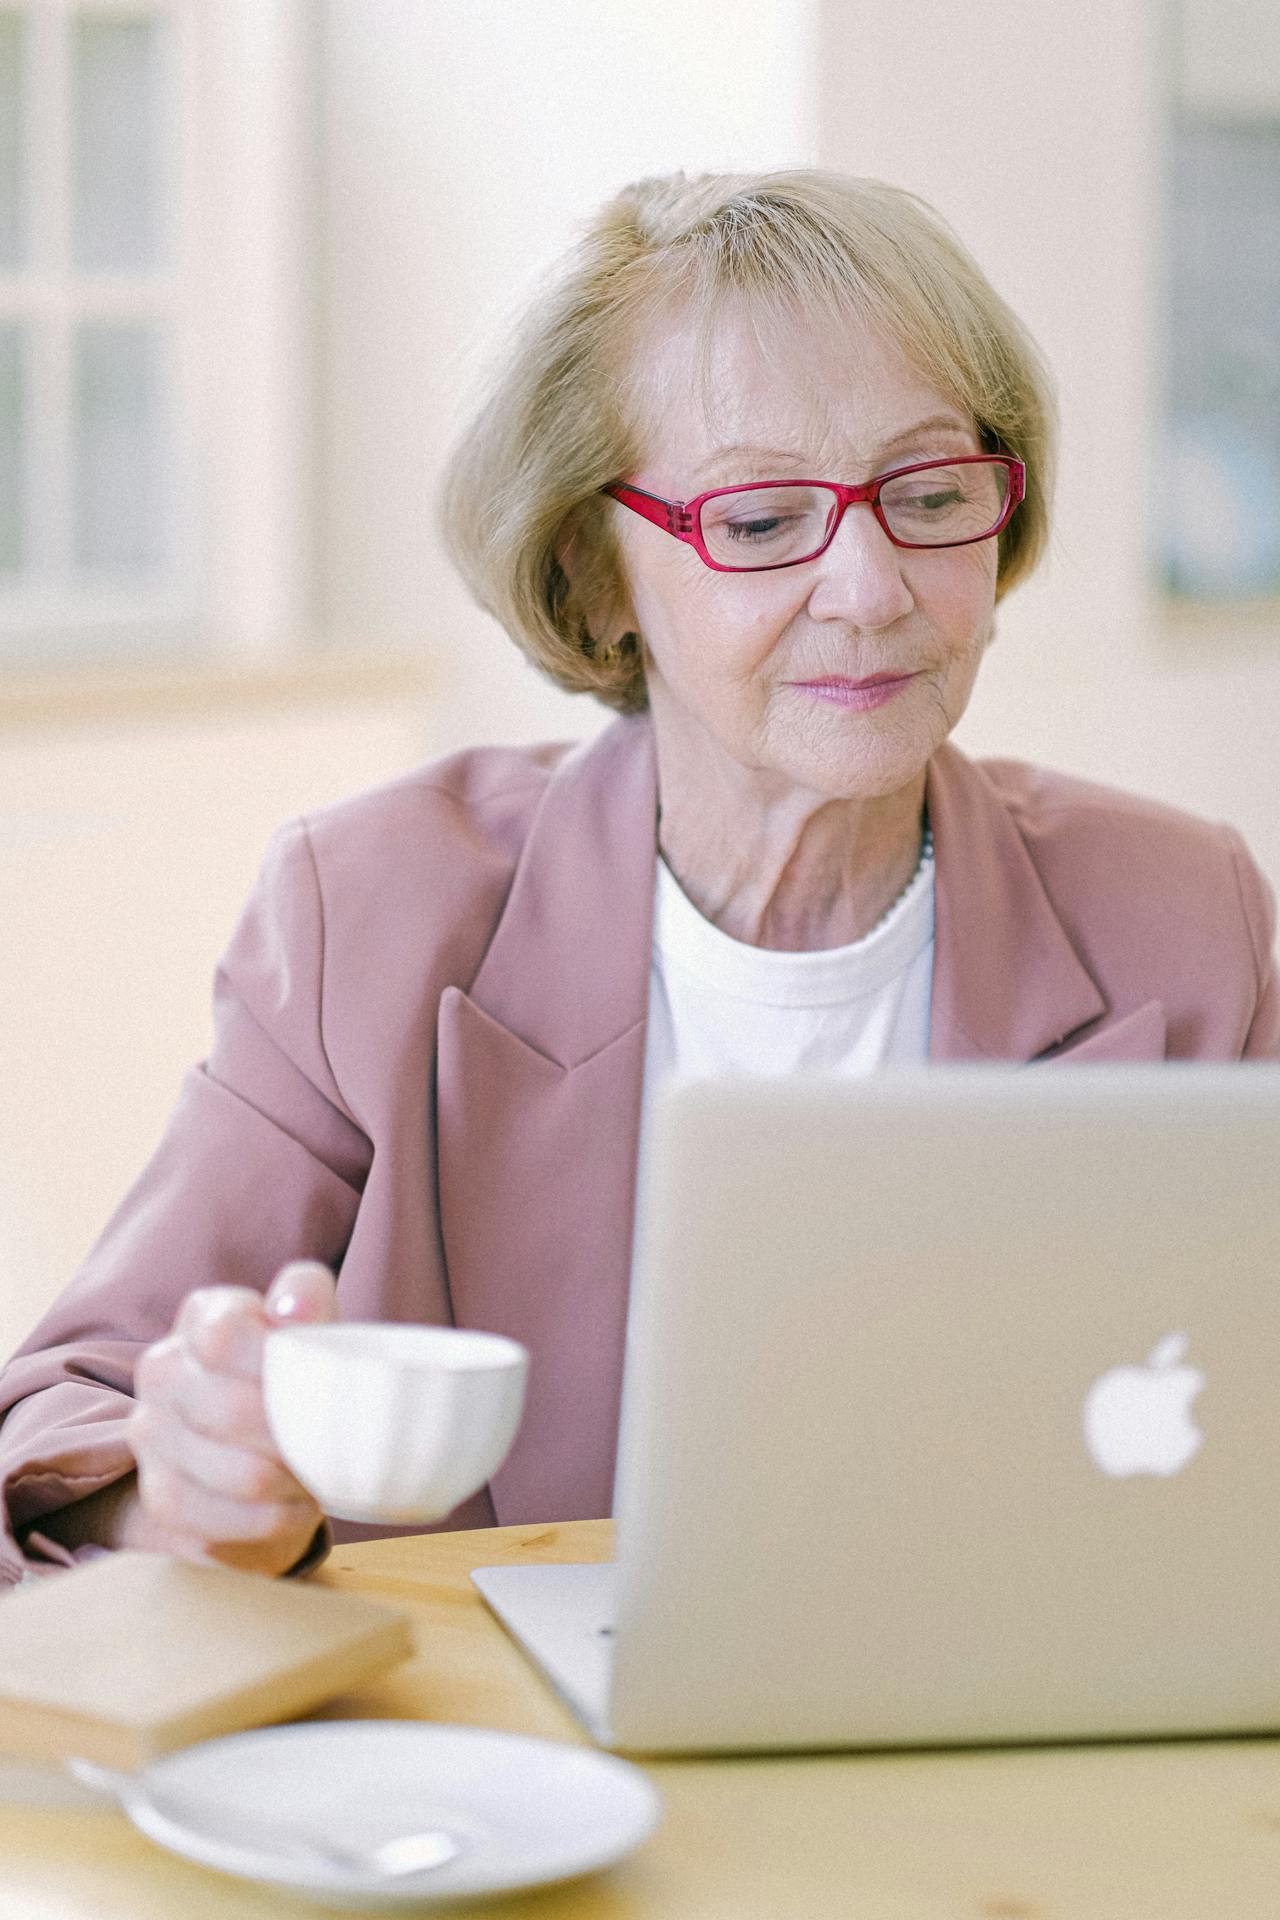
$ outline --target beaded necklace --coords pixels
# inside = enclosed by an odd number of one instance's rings
[[[869,932],[873,935],[895,911],[917,880],[927,864],[933,859],[934,853],[933,835],[931,826],[926,824],[918,863],[910,878],[893,902]],[[863,938],[870,938],[869,934]]]

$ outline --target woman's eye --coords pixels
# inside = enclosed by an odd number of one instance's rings
[[[898,498],[894,504],[914,510],[919,509],[935,511],[961,503],[962,496],[955,491],[921,494]]]
[[[768,537],[779,530],[783,524],[782,516],[771,517],[741,522],[731,521],[723,523],[722,530],[730,539],[751,541]]]

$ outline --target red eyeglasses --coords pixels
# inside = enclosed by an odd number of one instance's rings
[[[707,567],[728,572],[771,570],[801,564],[820,555],[830,544],[849,505],[866,503],[893,544],[906,549],[956,547],[993,537],[1005,527],[1025,494],[1025,464],[1010,456],[976,455],[910,465],[881,474],[859,486],[812,480],[761,481],[738,487],[713,489],[685,502],[666,500],[622,481],[600,490],[693,548]]]

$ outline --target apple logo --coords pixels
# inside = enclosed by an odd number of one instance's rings
[[[1156,1344],[1144,1366],[1121,1366],[1104,1373],[1092,1385],[1084,1401],[1083,1418],[1086,1445],[1093,1460],[1104,1472],[1115,1477],[1146,1473],[1168,1476],[1182,1469],[1199,1449],[1204,1436],[1191,1419],[1190,1404],[1205,1383],[1203,1373],[1191,1366],[1179,1365],[1189,1345],[1186,1334],[1172,1333]]]

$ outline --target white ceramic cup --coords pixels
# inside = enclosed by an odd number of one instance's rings
[[[283,1460],[330,1517],[375,1523],[410,1524],[441,1520],[486,1483],[510,1450],[523,1411],[528,1351],[516,1341],[489,1332],[433,1326],[372,1323],[328,1323],[277,1328],[265,1335],[262,1394],[271,1431]]]

